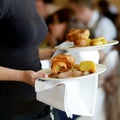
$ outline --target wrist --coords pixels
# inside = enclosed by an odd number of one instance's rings
[[[34,81],[35,81],[33,77],[34,71],[30,70],[25,70],[27,71],[20,71],[20,73],[19,75],[21,76],[19,77],[20,79],[19,78],[20,82],[26,83],[33,86],[34,85]]]
[[[25,80],[25,71],[17,70],[15,70],[17,71],[13,73],[16,74],[13,76],[17,76],[12,80],[16,79],[15,80],[19,82],[24,82]]]

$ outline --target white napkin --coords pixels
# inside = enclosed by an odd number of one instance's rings
[[[37,80],[35,84],[35,88],[37,93],[37,100],[38,100],[44,103],[61,110],[65,111],[68,117],[72,117],[73,113],[74,114],[82,116],[93,116],[95,111],[96,100],[96,96],[97,90],[98,80],[97,76],[95,76],[93,77],[81,79],[74,81],[62,81],[64,82],[45,81],[45,82]]]
[[[60,53],[64,54],[62,53],[66,54],[70,54],[74,57],[76,58],[76,63],[79,63],[80,61],[89,60],[94,61],[96,63],[100,62],[99,61],[99,52],[96,50],[92,50],[86,51],[88,50],[83,51],[79,51],[79,48],[77,52],[77,50],[72,50],[74,51],[70,50],[68,51],[64,50],[65,47],[65,50],[68,46],[69,47],[73,46],[73,43],[71,42],[64,42],[57,47],[62,48],[64,49],[62,50],[63,49],[58,49],[54,52],[53,57],[57,55],[58,54],[62,54]]]
[[[97,94],[98,80],[98,75],[96,75],[89,77],[85,78],[81,78],[73,81],[69,80],[69,79],[65,81],[44,81],[36,80],[35,85],[35,90],[37,93],[37,100],[44,103],[61,110],[65,111],[68,117],[72,117],[73,113],[74,114],[82,116],[93,116],[95,112],[96,98]],[[85,60],[91,60],[95,62],[96,63],[98,63],[99,59],[99,55],[98,51],[81,51],[83,52],[69,53],[71,54],[75,57],[77,61],[75,62],[79,62]],[[53,56],[59,53],[63,52],[64,51],[57,50]],[[67,53],[68,55],[68,52]]]

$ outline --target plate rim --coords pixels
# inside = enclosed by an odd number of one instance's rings
[[[59,78],[49,78],[51,77],[45,78],[39,78],[38,80],[42,81],[40,80],[45,81],[66,81],[67,80],[72,81],[78,79],[80,79],[81,77],[81,79],[90,77],[91,76],[98,75],[106,71],[107,69],[107,67],[101,64],[96,64],[97,68],[99,66],[100,67],[101,65],[102,69],[102,70],[98,72],[93,73],[86,75],[77,77],[69,78],[63,78],[65,79]],[[51,68],[47,68],[45,69],[40,70],[40,72],[45,72],[47,70],[48,71],[49,70],[50,72]]]
[[[54,48],[57,49],[69,51],[73,50],[76,51],[76,50],[83,51],[94,50],[98,49],[96,50],[104,49],[108,46],[115,45],[119,43],[119,41],[117,40],[111,40],[113,41],[108,41],[108,43],[102,45],[92,46],[79,47],[71,48],[69,46],[67,47],[62,47],[59,45]]]

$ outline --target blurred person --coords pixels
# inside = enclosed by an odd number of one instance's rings
[[[41,16],[45,19],[48,15],[48,4],[52,4],[53,2],[53,0],[34,0],[37,2],[35,3],[38,14]],[[51,59],[50,58],[53,52],[52,49],[49,48],[45,49],[40,49],[39,47],[39,55],[41,60],[47,59]],[[41,56],[41,54],[42,54],[42,55]]]
[[[47,75],[38,71],[41,69],[41,63],[39,57],[38,49],[39,45],[43,39],[44,39],[48,32],[47,27],[44,21],[41,16],[39,16],[36,10],[35,4],[35,0],[4,0],[0,0],[0,97],[0,120],[51,120],[50,112],[50,107],[47,105],[36,100],[36,93],[34,87],[35,81],[37,78],[44,77]]]
[[[119,9],[118,8],[114,3],[113,5],[114,1],[112,0],[105,0],[109,2],[109,8],[110,12],[112,12],[114,14],[118,14],[119,13]]]
[[[119,101],[120,95],[120,63],[119,65],[120,59],[120,48],[119,44],[118,44],[114,46],[115,48],[116,50],[117,48],[118,54],[117,52],[118,56],[117,54],[118,57],[117,58],[119,60],[115,61],[114,60],[114,65],[115,63],[116,65],[112,71],[111,70],[111,75],[107,78],[106,79],[106,80],[103,86],[106,94],[106,98],[105,96],[106,102],[105,100],[106,106],[107,120],[120,120],[120,111],[119,113],[120,107],[120,99]],[[117,39],[119,42],[120,36],[120,18],[119,18],[120,16],[118,16],[116,24],[118,34],[117,32]],[[112,56],[114,59],[117,59],[115,58],[113,57],[115,57],[115,54]],[[109,62],[112,60],[113,61],[111,58]],[[112,61],[111,63],[113,64],[113,63]],[[108,62],[107,60],[106,63]],[[109,70],[110,72],[110,69]]]
[[[93,38],[102,36],[106,38],[109,41],[111,41],[115,39],[117,34],[117,31],[115,26],[112,21],[108,18],[102,15],[96,10],[94,5],[92,2],[92,0],[70,0],[69,3],[69,7],[75,12],[77,20],[81,22],[85,25],[85,28],[89,29],[91,34],[91,36],[89,37]],[[99,83],[98,93],[96,109],[95,115],[92,117],[81,117],[77,119],[80,120],[106,120],[105,102],[105,92],[102,86],[103,85],[106,78],[112,74],[112,71],[116,65],[119,57],[118,58],[118,54],[117,50],[112,50],[113,47],[112,46],[100,51],[100,63],[105,65],[109,70],[100,78]],[[113,61],[113,57],[115,58]]]
[[[72,15],[72,10],[71,10],[67,8],[63,8],[63,9],[57,11],[46,19],[46,23],[47,23],[50,34],[53,38],[54,39],[56,40],[56,45],[54,46],[58,45],[66,40],[65,36],[66,38],[66,34],[68,31],[69,21]]]
[[[36,0],[36,4],[37,12],[44,18],[46,18],[48,14],[47,8],[48,9],[47,7],[49,6],[47,5],[53,3],[53,0]]]
[[[84,24],[86,29],[87,27],[90,30],[91,36],[90,35],[91,38],[103,36],[104,37],[109,41],[111,41],[115,39],[117,35],[117,31],[115,26],[112,22],[111,20],[106,17],[102,16],[98,11],[94,9],[94,5],[91,0],[70,0],[69,5],[70,8],[75,12],[77,20],[78,20]],[[101,60],[112,48],[112,46],[100,52],[102,53],[101,56]]]
[[[86,27],[87,28],[94,34],[93,37],[96,37],[103,36],[108,40],[114,40],[112,39],[116,38],[116,29],[114,25],[111,21],[111,20],[103,16],[101,16],[101,15],[95,8],[94,10],[94,5],[91,0],[70,0],[69,5],[69,6],[75,13],[77,20],[83,23]],[[109,34],[110,33],[112,34]]]
[[[51,13],[57,10],[58,8],[59,10],[59,7],[54,5],[53,2],[53,0],[36,0],[36,7],[38,14],[44,18],[45,20],[49,14],[53,14]],[[45,48],[46,44],[45,47],[43,44],[43,46],[39,48],[39,55],[41,60],[43,60],[50,59],[53,52],[54,51],[50,48]],[[48,39],[48,36],[47,37]],[[44,48],[46,49],[43,49]]]
[[[115,12],[111,12],[109,8],[110,8],[110,3],[106,0],[99,0],[98,3],[98,7],[101,13],[102,14],[112,20],[115,25],[118,15],[117,11],[115,14]]]
[[[72,11],[71,10],[67,8],[62,8],[64,9],[61,9],[50,15],[46,18],[46,23],[48,27],[49,33],[47,37],[40,46],[41,48],[44,47],[48,47],[53,48],[66,40],[65,36],[68,30],[69,22],[70,18],[72,14]]]
[[[37,12],[44,18],[45,18],[49,15],[53,13],[61,8],[62,7],[54,4],[54,0],[36,0],[36,4]]]

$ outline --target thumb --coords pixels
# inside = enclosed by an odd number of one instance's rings
[[[33,79],[37,78],[37,73],[35,72],[34,71],[31,75]]]
[[[46,73],[38,71],[38,72],[33,73],[32,76],[33,79],[42,78],[47,78],[48,76]]]
[[[40,72],[37,72],[37,75],[41,78],[47,78],[48,76],[46,73],[42,72],[38,71]]]

